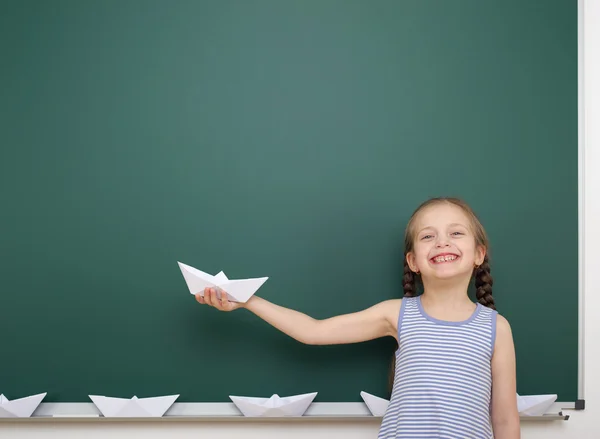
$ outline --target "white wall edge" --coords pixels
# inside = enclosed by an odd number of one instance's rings
[[[578,399],[585,400],[585,281],[585,160],[585,95],[584,91],[585,87],[584,75],[585,65],[584,53],[585,49],[584,38],[584,0],[578,0],[578,95]]]

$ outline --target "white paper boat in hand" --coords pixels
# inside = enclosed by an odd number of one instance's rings
[[[0,418],[15,417],[30,417],[35,410],[44,398],[47,393],[43,393],[17,399],[10,400],[2,394],[0,396]]]
[[[180,395],[173,395],[156,397],[142,398],[138,398],[134,395],[131,399],[125,398],[110,397],[95,395],[88,395],[93,402],[100,411],[104,417],[162,417],[179,396]]]
[[[308,408],[316,396],[317,392],[284,397],[279,397],[276,393],[269,398],[248,397],[234,396],[229,396],[230,398],[243,415],[249,417],[274,417],[297,416],[302,416]]]
[[[178,262],[181,271],[191,294],[195,295],[197,294],[204,295],[204,289],[207,287],[215,288],[217,292],[217,297],[221,299],[221,290],[226,292],[229,300],[235,302],[245,303],[264,283],[269,277],[242,279],[233,280],[228,278],[223,271],[214,276],[182,263]]]
[[[373,416],[383,416],[388,408],[390,401],[386,399],[378,397],[363,391],[361,391],[360,394]]]
[[[543,416],[556,400],[557,396],[556,394],[521,396],[517,394],[517,402],[519,414],[525,416]]]

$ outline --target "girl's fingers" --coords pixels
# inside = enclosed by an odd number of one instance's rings
[[[235,303],[230,301],[228,296],[226,292],[221,290],[220,299],[217,294],[214,288],[208,287],[204,289],[204,296],[199,293],[196,294],[196,299],[199,303],[208,305],[216,308],[222,311],[229,311],[235,309]]]
[[[228,308],[230,304],[228,298],[227,293],[223,291],[221,293],[221,306],[224,308]]]
[[[222,309],[221,304],[221,302],[215,289],[211,288],[211,304],[216,308],[220,310]]]
[[[212,295],[210,290],[209,288],[207,292],[206,292],[204,297],[206,302],[209,306],[213,306],[212,299]]]
[[[207,288],[205,288],[200,300],[199,301],[200,303],[210,305],[209,298],[209,289]]]

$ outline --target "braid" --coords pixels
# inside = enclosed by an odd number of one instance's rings
[[[493,280],[490,273],[490,267],[488,257],[486,254],[483,262],[475,271],[475,278],[476,296],[479,303],[492,309],[496,309],[493,296],[492,298],[492,290]]]
[[[405,257],[404,264],[404,272],[403,281],[404,297],[414,297],[416,293],[415,282],[415,275],[409,266]]]

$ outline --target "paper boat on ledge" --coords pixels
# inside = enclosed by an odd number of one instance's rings
[[[517,394],[517,402],[519,414],[525,416],[543,416],[556,400],[557,396],[556,394],[521,396]]]
[[[35,410],[44,398],[47,393],[43,393],[17,399],[10,400],[0,393],[0,418],[15,417],[30,417]]]
[[[181,271],[190,292],[193,295],[199,294],[203,296],[205,287],[211,287],[216,289],[218,299],[221,297],[220,290],[226,291],[229,301],[245,303],[264,283],[269,277],[242,279],[235,280],[228,279],[223,270],[214,276],[182,263],[178,262]]]
[[[361,390],[360,394],[373,416],[383,416],[387,409],[390,402],[389,400],[375,396],[366,392],[362,391]]]
[[[142,398],[138,398],[134,396],[130,399],[124,398],[110,397],[95,395],[88,395],[89,397],[100,411],[104,417],[162,417],[179,396],[180,395],[173,395],[156,397]]]
[[[244,416],[251,417],[273,417],[296,416],[302,416],[308,408],[316,396],[318,392],[309,393],[285,397],[279,397],[276,393],[269,398],[248,397],[234,396],[229,396],[238,409],[242,412]]]

